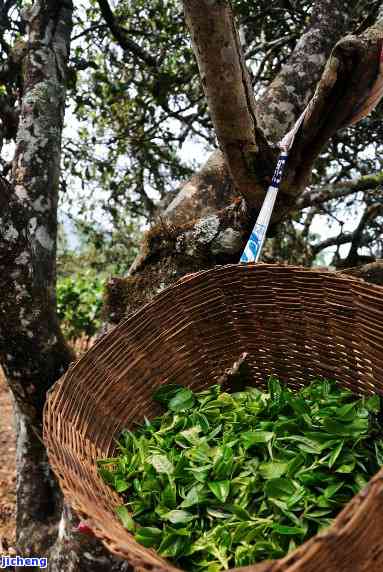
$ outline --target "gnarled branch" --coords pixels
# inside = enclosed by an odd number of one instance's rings
[[[263,202],[265,188],[270,181],[270,177],[276,158],[276,152],[271,150],[257,125],[255,115],[255,100],[234,20],[230,1],[192,0],[183,0],[187,26],[190,32],[204,90],[217,137],[237,190],[245,197],[249,206],[259,208]]]
[[[281,128],[277,135],[270,137],[275,141],[279,140],[291,126],[312,95],[332,47],[344,32],[351,18],[349,5],[343,0],[335,11],[329,10],[329,0],[317,0],[314,5],[313,14],[306,33],[298,43],[286,64],[290,73],[285,73],[284,67],[265,94],[256,105],[256,114],[259,124],[268,136],[274,128],[273,123],[275,117]],[[176,218],[179,223],[184,216],[185,221],[191,218],[190,204],[193,203],[193,218],[213,213],[227,205],[228,196],[236,197],[236,190],[221,151],[216,151],[211,156],[207,164],[189,182],[182,186],[173,202],[169,206],[166,215],[170,221]],[[273,215],[272,223],[278,223],[294,202],[287,194],[280,194]],[[268,112],[266,108],[270,105],[271,100],[276,100],[281,97],[280,113]],[[300,85],[299,96],[293,99],[295,103],[293,109],[285,100],[289,93],[296,93]],[[215,192],[215,188],[225,189],[225,193]],[[275,91],[269,96],[270,102],[267,98],[270,89]],[[292,113],[285,113],[286,106]],[[261,109],[266,112],[261,116]],[[209,177],[204,176],[208,171]],[[220,182],[217,186],[214,181]]]
[[[379,172],[370,175],[366,175],[354,180],[324,186],[314,190],[307,190],[301,195],[297,202],[297,210],[301,210],[308,207],[318,207],[330,201],[343,198],[359,192],[362,192],[374,194],[376,190],[383,186],[383,172]]]
[[[260,127],[270,141],[277,143],[293,125],[296,119],[307,104],[311,97],[316,84],[320,78],[328,56],[335,43],[345,31],[350,20],[352,11],[349,0],[317,0],[313,6],[311,18],[306,30],[297,43],[293,52],[279,73],[256,104],[256,116]]]

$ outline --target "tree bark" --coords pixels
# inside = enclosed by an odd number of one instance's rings
[[[0,209],[0,266],[3,270],[0,275],[1,298],[0,303],[0,359],[10,388],[14,396],[17,433],[16,469],[17,473],[17,548],[20,555],[48,556],[50,572],[102,572],[126,569],[126,564],[111,556],[97,540],[74,532],[78,519],[63,503],[62,494],[50,470],[42,437],[42,418],[46,392],[68,367],[74,356],[66,344],[60,330],[56,312],[56,255],[57,209],[61,153],[61,144],[66,92],[66,73],[69,55],[73,4],[68,0],[39,0],[26,11],[28,41],[24,62],[23,89],[11,184],[1,178]]]
[[[0,197],[1,214],[0,263],[3,270],[0,276],[0,287],[2,294],[0,302],[0,353],[2,366],[16,402],[17,434],[17,544],[23,554],[36,553],[47,550],[52,541],[51,528],[60,506],[60,496],[49,470],[44,446],[41,441],[42,414],[46,391],[65,370],[73,358],[61,335],[56,314],[55,285],[55,268],[58,188],[65,95],[65,71],[68,58],[72,7],[70,2],[55,2],[51,1],[36,2],[26,13],[28,24],[28,48],[24,62],[23,92],[12,173],[12,186],[3,181]]]
[[[255,100],[230,2],[203,0],[184,0],[185,18],[192,38],[194,53],[198,64],[201,81],[208,103],[217,138],[237,190],[244,196],[249,206],[260,209],[263,200],[265,187],[270,183],[270,174],[277,157],[276,150],[270,148],[262,132],[257,126],[255,114]]]
[[[269,141],[277,143],[294,124],[295,120],[311,99],[316,84],[320,78],[329,55],[333,47],[346,31],[351,18],[354,3],[347,0],[317,0],[314,4],[310,21],[305,32],[297,43],[291,56],[256,105],[256,115],[258,123]]]
[[[150,300],[154,293],[170,284],[185,274],[214,265],[238,261],[249,234],[255,214],[242,199],[234,199],[229,207],[210,201],[210,210],[206,208],[206,179],[218,182],[218,189],[225,188],[225,180],[232,179],[227,187],[231,196],[235,195],[235,167],[230,176],[225,168],[219,168],[221,158],[216,153],[210,166],[206,165],[181,191],[165,211],[169,219],[153,227],[144,241],[141,252],[130,270],[128,278],[112,280],[108,288],[107,305],[109,316],[115,322],[141,304]],[[274,225],[297,208],[297,200],[308,182],[314,161],[329,138],[340,128],[345,126],[377,77],[381,44],[383,37],[383,22],[381,21],[360,36],[349,36],[339,41],[332,52],[290,153],[286,171],[272,219]],[[242,64],[240,49],[235,38],[235,28],[230,26],[232,15],[227,2],[212,2],[185,0],[186,10],[194,36],[193,42],[202,73],[207,73],[204,78],[210,106],[213,106],[212,121],[226,146],[226,133],[221,127],[225,97],[218,95],[212,73],[213,63],[219,59],[220,69],[226,70],[227,63],[222,55],[225,44],[224,30],[232,36],[228,40],[236,64],[237,76]],[[328,16],[320,18],[321,10],[328,10],[328,1],[318,1],[313,16],[314,35],[320,38],[326,28],[333,37],[337,32]],[[249,136],[256,140],[255,125],[252,121],[252,106],[236,105],[237,100],[226,94],[231,112],[244,113]],[[308,36],[296,48],[301,57],[300,65],[307,64],[310,73],[310,61],[318,63],[318,58],[313,56],[313,46],[319,50],[308,31]],[[202,3],[204,8],[203,13],[216,29],[210,42],[206,26],[200,18]],[[289,73],[281,76],[287,81],[286,89],[296,87],[296,75]],[[335,10],[332,18],[339,19],[339,27],[345,24],[346,19],[342,10]],[[238,97],[240,101],[248,101],[243,80]],[[328,49],[328,38],[326,37],[322,50]],[[195,218],[191,219],[190,212],[195,213]],[[224,22],[217,23],[221,15]],[[221,41],[221,54],[217,55]],[[208,81],[213,84],[212,89],[207,85]],[[239,118],[236,128],[241,124]],[[277,92],[274,84],[272,91]],[[306,93],[311,93],[307,86]]]

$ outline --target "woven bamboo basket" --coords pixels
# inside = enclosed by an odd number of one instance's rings
[[[161,292],[157,297],[102,338],[58,381],[49,395],[45,411],[44,434],[50,461],[67,499],[82,516],[87,518],[96,534],[112,552],[126,559],[138,570],[165,572],[180,570],[151,550],[139,545],[122,526],[113,512],[120,499],[97,475],[96,460],[113,455],[120,430],[161,412],[151,398],[154,390],[164,383],[179,383],[199,391],[213,383],[236,361],[242,352],[248,352],[253,378],[252,383],[263,385],[270,374],[274,374],[291,386],[298,387],[318,376],[330,377],[359,394],[383,393],[383,288],[340,274],[284,266],[260,264],[256,265],[229,265],[198,273]],[[383,572],[383,469],[370,482],[367,487],[345,507],[329,530],[313,538],[283,559],[247,567],[250,572]]]

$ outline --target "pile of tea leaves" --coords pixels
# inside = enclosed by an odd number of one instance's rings
[[[376,396],[361,398],[327,380],[318,380],[296,392],[284,387],[275,378],[270,378],[267,393],[253,387],[236,393],[225,393],[219,385],[212,386],[209,390],[197,393],[181,386],[165,385],[153,396],[168,409],[164,415],[146,423],[133,432],[124,430],[118,445],[119,457],[99,461],[101,475],[122,497],[123,504],[116,511],[125,527],[146,547],[152,547],[184,569],[214,572],[232,567],[246,566],[261,560],[279,558],[330,524],[340,510],[368,481],[383,463],[383,437],[379,422],[380,398]]]

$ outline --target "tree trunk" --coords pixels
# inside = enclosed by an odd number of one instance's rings
[[[56,256],[57,210],[62,136],[66,91],[66,75],[69,53],[73,6],[70,0],[39,0],[24,12],[27,21],[28,47],[23,65],[24,72],[20,114],[11,184],[1,179],[0,208],[1,217],[0,256],[0,287],[2,294],[0,301],[0,357],[7,381],[14,396],[17,434],[16,455],[17,482],[16,487],[17,499],[16,532],[18,553],[23,556],[49,556],[49,570],[56,572],[89,571],[103,572],[126,568],[126,564],[108,554],[98,541],[73,531],[78,520],[63,503],[62,494],[50,470],[42,437],[42,418],[46,392],[68,367],[74,356],[67,346],[60,330],[56,312]]]
[[[1,299],[0,304],[0,350],[1,362],[16,403],[17,449],[17,543],[21,554],[45,552],[52,542],[53,524],[57,518],[61,503],[59,491],[49,470],[45,449],[41,441],[42,414],[46,391],[65,370],[73,358],[61,335],[56,314],[55,285],[55,269],[58,189],[65,96],[65,74],[68,57],[72,7],[70,3],[41,1],[36,3],[26,11],[28,26],[28,48],[24,62],[23,90],[11,185],[3,181],[0,198],[1,208],[0,266],[4,269],[0,276]]]

